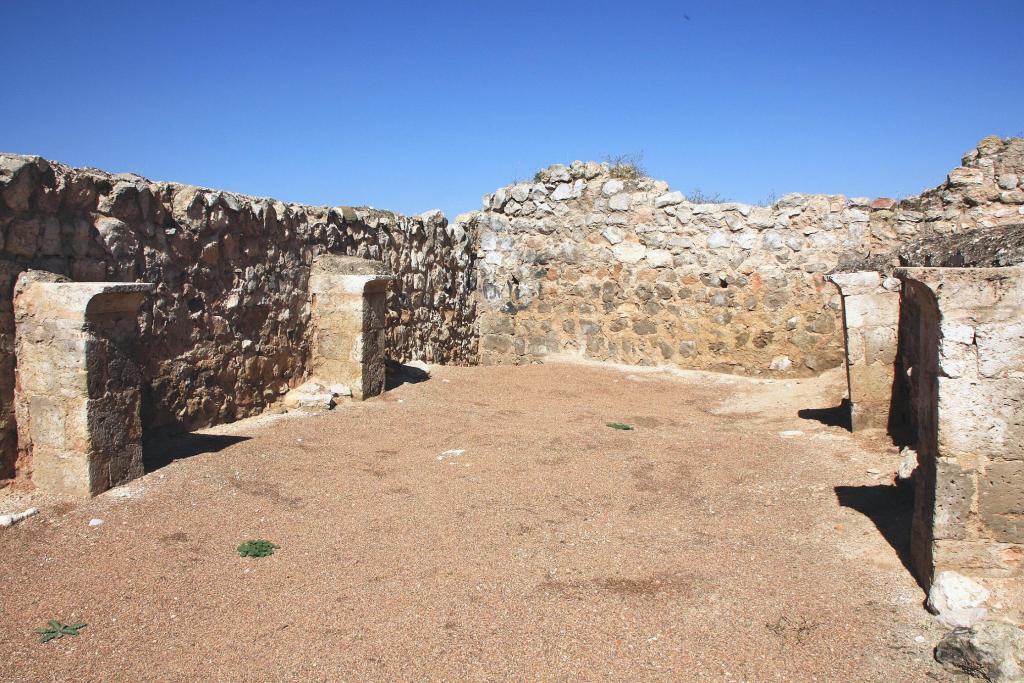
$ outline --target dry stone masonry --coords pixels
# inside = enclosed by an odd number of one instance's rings
[[[696,202],[628,166],[578,162],[545,168],[534,178],[485,195],[483,210],[462,215],[451,226],[438,211],[410,217],[369,208],[313,207],[55,164],[36,157],[0,156],[0,477],[29,476],[41,486],[68,493],[92,494],[142,473],[142,440],[169,430],[193,429],[256,414],[286,397],[292,406],[331,405],[338,396],[365,398],[383,391],[385,362],[526,363],[564,357],[775,376],[805,375],[846,364],[853,429],[885,427],[917,460],[912,562],[926,585],[944,571],[983,582],[996,598],[1024,587],[1024,269],[1024,139],[988,137],[938,187],[904,200],[790,194],[768,206]]]
[[[516,183],[484,197],[484,210],[459,217],[458,223],[479,234],[481,361],[487,363],[535,362],[559,353],[643,365],[663,364],[750,374],[807,374],[842,364],[844,356],[840,297],[825,275],[873,258],[890,268],[896,264],[900,246],[915,239],[964,233],[1020,221],[1024,211],[1024,139],[985,138],[940,187],[904,201],[791,194],[769,206],[694,203],[662,182],[629,175],[629,169],[590,162],[551,166],[537,174],[535,181]]]
[[[413,217],[367,208],[305,206],[179,184],[148,181],[140,176],[71,168],[35,157],[0,156],[0,477],[29,476],[31,463],[17,460],[17,429],[14,411],[14,316],[11,293],[18,274],[30,268],[58,274],[80,282],[152,282],[156,289],[141,303],[140,323],[143,429],[152,435],[164,430],[193,429],[256,414],[305,381],[309,368],[310,308],[308,286],[311,263],[317,254],[341,254],[379,261],[396,278],[387,291],[383,348],[388,356],[400,361],[416,359],[449,363],[471,363],[476,361],[474,237],[436,211]]]

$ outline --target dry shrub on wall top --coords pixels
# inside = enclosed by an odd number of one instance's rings
[[[606,156],[604,160],[609,166],[609,174],[612,178],[621,179],[638,179],[647,177],[647,173],[642,164],[643,156],[643,151],[637,153],[629,154],[612,155]]]
[[[722,204],[730,202],[730,199],[718,193],[706,193],[696,186],[690,192],[685,194],[686,199],[691,203],[696,204]]]

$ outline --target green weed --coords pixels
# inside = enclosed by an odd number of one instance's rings
[[[238,546],[237,551],[241,557],[265,557],[273,554],[275,550],[281,547],[267,540],[259,539],[257,540],[250,540]]]
[[[66,625],[56,620],[49,620],[47,628],[36,629],[36,633],[40,635],[41,643],[45,643],[55,639],[59,639],[66,635],[69,636],[75,636],[79,635],[78,631],[88,625],[84,623],[78,623],[70,625]]]

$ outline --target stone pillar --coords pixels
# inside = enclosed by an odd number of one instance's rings
[[[910,377],[912,417],[917,434],[918,466],[911,552],[915,570],[927,586],[940,571],[953,570],[975,578],[1002,580],[1020,590],[1024,571],[1024,267],[1003,268],[907,268],[896,271],[903,283],[900,335],[902,368]]]
[[[894,378],[894,365],[897,348],[897,331],[899,320],[899,279],[883,278],[878,272],[863,271],[835,274],[829,277],[838,287],[842,298],[848,387],[851,416],[851,429],[855,431],[867,428],[888,428]]]
[[[395,278],[385,272],[381,263],[360,258],[325,254],[314,257],[309,284],[311,298],[312,334],[310,369],[312,379],[325,385],[343,384],[350,388],[354,398],[363,399],[382,393],[385,383],[385,359],[384,338],[387,286]]]
[[[137,363],[138,308],[153,285],[142,283],[77,283],[49,273],[28,271],[19,276],[14,299],[15,316],[16,370],[15,406],[17,418],[19,457],[30,463],[33,482],[42,489],[62,494],[92,496],[143,474],[140,411],[142,380]]]

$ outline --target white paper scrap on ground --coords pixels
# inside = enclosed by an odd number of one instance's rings
[[[437,461],[442,461],[449,458],[455,458],[460,456],[465,453],[465,449],[450,449],[443,452],[437,456]]]

